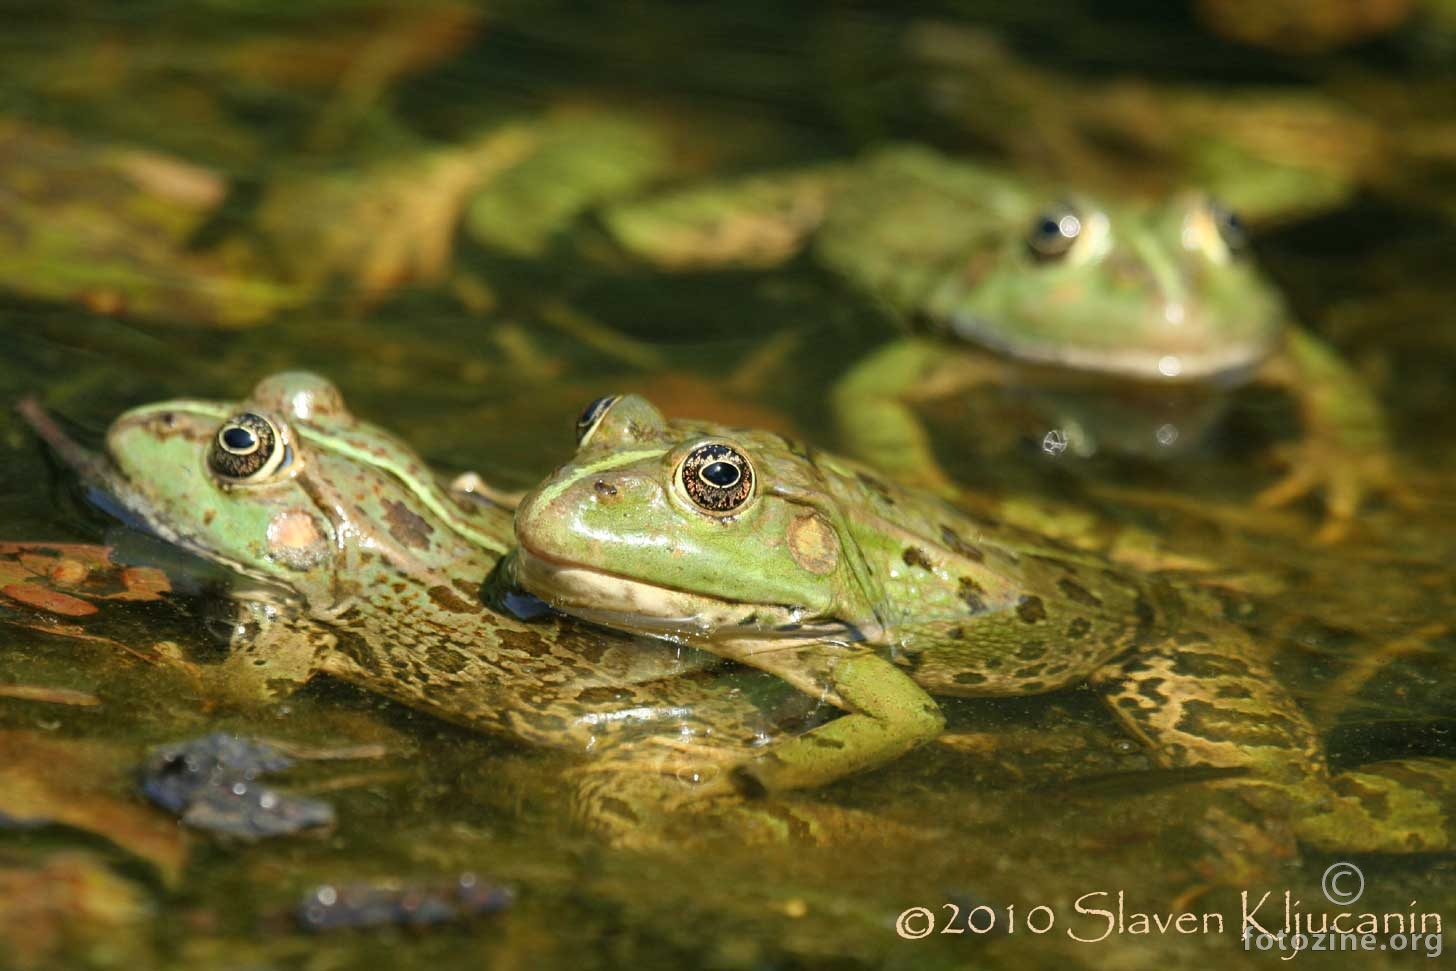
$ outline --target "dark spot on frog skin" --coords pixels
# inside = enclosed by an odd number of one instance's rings
[[[1033,660],[1044,656],[1046,646],[1044,641],[1036,640],[1031,640],[1023,643],[1019,646],[1015,652],[1015,656],[1019,659],[1026,660]]]
[[[1166,680],[1160,678],[1150,678],[1138,683],[1137,688],[1138,694],[1160,705],[1167,703],[1168,698],[1159,690]]]
[[[441,609],[453,613],[472,614],[479,613],[482,609],[479,604],[463,599],[448,587],[442,585],[438,585],[428,589],[428,594],[432,602]]]
[[[452,580],[452,585],[467,599],[474,601],[480,599],[480,584],[472,582],[463,578],[456,578]]]
[[[458,674],[468,666],[469,660],[465,654],[452,646],[435,642],[429,645],[426,651],[427,667],[432,670],[445,674]],[[421,682],[426,682],[430,679],[422,673],[416,679]]]
[[[974,672],[963,672],[955,675],[954,680],[955,683],[965,685],[976,685],[983,684],[988,680],[984,675]]]
[[[947,632],[947,638],[954,640],[962,640],[965,636],[964,628],[958,626],[951,629]]]
[[[1046,618],[1046,612],[1043,602],[1038,596],[1022,596],[1017,603],[1016,611],[1021,620],[1029,624],[1038,622]]]
[[[974,579],[963,577],[959,579],[957,594],[974,615],[983,613],[988,609],[983,596],[985,591]]]
[[[913,546],[907,548],[902,555],[902,559],[906,566],[915,567],[928,571],[933,571],[933,564],[922,549]]]
[[[534,632],[502,630],[498,634],[499,641],[506,650],[532,657],[540,657],[551,653],[551,647],[547,639]]]
[[[984,561],[984,555],[982,551],[966,542],[949,526],[942,524],[941,529],[942,541],[947,548],[959,556],[978,563]]]
[[[1080,584],[1069,578],[1063,578],[1058,581],[1058,587],[1067,598],[1082,605],[1095,608],[1103,606],[1103,601]]]
[[[216,517],[216,509],[207,509],[203,515],[203,521],[204,525],[211,525]]]
[[[1079,617],[1072,620],[1067,627],[1067,636],[1070,638],[1079,639],[1087,635],[1091,628],[1091,623],[1085,618]]]
[[[408,548],[427,551],[430,547],[429,536],[435,531],[429,523],[403,503],[395,500],[386,500],[383,504],[386,510],[385,518],[389,525],[389,532],[397,541]]]
[[[390,585],[394,593],[399,594],[403,594],[408,589],[408,585],[401,581],[397,581]]]
[[[1177,674],[1203,680],[1223,679],[1246,680],[1253,677],[1247,663],[1237,657],[1221,656],[1214,654],[1180,652],[1173,653],[1172,660],[1173,669]]]

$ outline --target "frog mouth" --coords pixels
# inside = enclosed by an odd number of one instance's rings
[[[508,575],[515,584],[537,596],[552,607],[580,619],[606,627],[650,635],[686,644],[717,644],[745,641],[785,644],[791,642],[826,641],[853,643],[865,640],[864,634],[848,623],[813,616],[802,606],[746,603],[652,583],[551,556],[521,543],[506,560]]]

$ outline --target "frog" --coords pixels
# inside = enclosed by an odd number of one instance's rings
[[[264,378],[244,401],[172,400],[135,407],[111,422],[102,454],[81,447],[32,406],[27,417],[66,464],[123,517],[237,576],[226,601],[237,605],[223,659],[192,665],[207,695],[234,706],[276,701],[322,674],[467,728],[574,755],[573,812],[584,827],[621,846],[654,846],[690,808],[707,819],[735,815],[727,770],[778,731],[792,731],[815,716],[779,685],[719,677],[709,655],[679,654],[552,617],[529,620],[487,607],[478,588],[511,544],[511,500],[472,474],[468,492],[442,483],[404,441],[350,414],[337,387],[310,372],[286,372]],[[813,809],[782,808],[736,821],[773,840],[792,820],[795,832],[842,832],[844,824]]]
[[[609,211],[606,221],[626,248],[667,266],[701,266],[691,254],[707,251],[718,264],[768,253],[775,264],[799,250],[853,288],[865,292],[912,331],[885,343],[851,366],[830,391],[829,404],[844,450],[904,482],[954,495],[964,491],[941,466],[916,406],[982,387],[997,388],[1051,422],[1048,450],[1171,456],[1201,441],[1239,388],[1258,384],[1286,392],[1297,406],[1303,436],[1275,448],[1289,471],[1254,496],[1255,505],[1276,507],[1322,492],[1325,512],[1318,536],[1331,542],[1347,536],[1365,499],[1383,493],[1404,502],[1380,403],[1338,352],[1296,323],[1281,293],[1249,256],[1249,235],[1238,216],[1206,193],[1192,190],[1154,199],[1093,195],[911,144],[883,148],[861,159],[802,173],[751,176],[736,184],[693,188]]]
[[[707,650],[772,674],[843,709],[839,718],[773,745],[735,770],[734,779],[749,794],[816,786],[890,761],[944,730],[937,697],[1017,697],[1088,684],[1105,699],[1108,710],[1161,768],[1213,772],[1215,785],[1316,850],[1399,852],[1442,850],[1453,845],[1447,815],[1456,804],[1456,762],[1431,758],[1391,761],[1335,772],[1311,723],[1275,675],[1268,655],[1244,629],[1217,616],[1198,589],[1120,567],[1103,556],[954,507],[936,493],[886,480],[873,468],[776,433],[664,417],[649,401],[631,394],[596,401],[582,414],[576,455],[521,500],[514,517],[516,547],[501,566],[510,583],[583,620]]]

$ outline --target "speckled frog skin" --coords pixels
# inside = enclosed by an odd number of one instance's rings
[[[90,454],[52,432],[46,435],[66,460],[161,536],[238,572],[240,610],[228,659],[200,670],[214,689],[241,701],[279,695],[322,672],[464,726],[590,756],[575,774],[576,809],[589,826],[624,844],[651,840],[649,825],[688,803],[707,811],[714,797],[732,793],[725,773],[778,731],[804,727],[806,714],[782,684],[724,681],[699,660],[557,618],[529,624],[491,611],[480,601],[480,585],[510,541],[511,510],[486,499],[445,491],[417,456],[389,433],[351,416],[336,388],[312,374],[290,373],[267,378],[245,402],[175,400],[137,408],[115,419],[107,435],[105,456]],[[776,806],[771,814],[755,813],[754,824],[773,828],[789,819],[790,809]]]
[[[879,763],[938,733],[942,723],[928,692],[968,696],[1023,696],[1090,681],[1120,721],[1164,767],[1214,767],[1237,775],[1217,785],[1234,788],[1272,816],[1293,821],[1301,838],[1318,847],[1388,851],[1443,849],[1450,844],[1445,818],[1456,778],[1449,763],[1432,760],[1386,763],[1332,776],[1314,729],[1273,675],[1262,650],[1240,629],[1204,616],[1181,590],[1023,531],[968,517],[932,494],[887,484],[862,466],[773,434],[667,420],[641,397],[596,401],[583,417],[580,452],[521,502],[515,517],[518,548],[507,563],[517,583],[563,610],[616,628],[651,633],[711,650],[778,675],[842,707],[847,714],[804,735],[778,743],[742,771],[745,785],[767,789],[805,785]]]
[[[1160,201],[1100,198],[1031,183],[1004,169],[951,160],[918,146],[876,152],[861,162],[692,189],[611,210],[606,222],[628,249],[666,267],[729,263],[769,265],[806,247],[816,261],[877,299],[918,333],[889,343],[852,368],[833,391],[833,410],[847,451],[903,481],[949,494],[955,492],[916,414],[917,406],[978,386],[997,386],[1028,402],[1084,454],[1100,448],[1148,454],[1168,453],[1198,440],[1226,404],[1226,392],[1251,382],[1277,385],[1297,401],[1306,435],[1286,450],[1291,472],[1259,497],[1274,506],[1323,489],[1328,509],[1327,538],[1343,534],[1366,494],[1394,487],[1383,416],[1370,392],[1332,350],[1294,324],[1277,290],[1247,256],[1245,235],[1236,217],[1204,195],[1192,192]]]

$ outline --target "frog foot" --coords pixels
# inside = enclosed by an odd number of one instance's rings
[[[1345,539],[1364,500],[1371,495],[1384,494],[1407,509],[1416,508],[1416,502],[1411,492],[1398,477],[1390,451],[1377,445],[1361,453],[1340,443],[1317,437],[1280,447],[1275,456],[1289,470],[1280,480],[1258,494],[1254,503],[1265,508],[1284,506],[1318,491],[1323,493],[1326,511],[1324,521],[1316,534],[1316,541],[1330,543]]]

